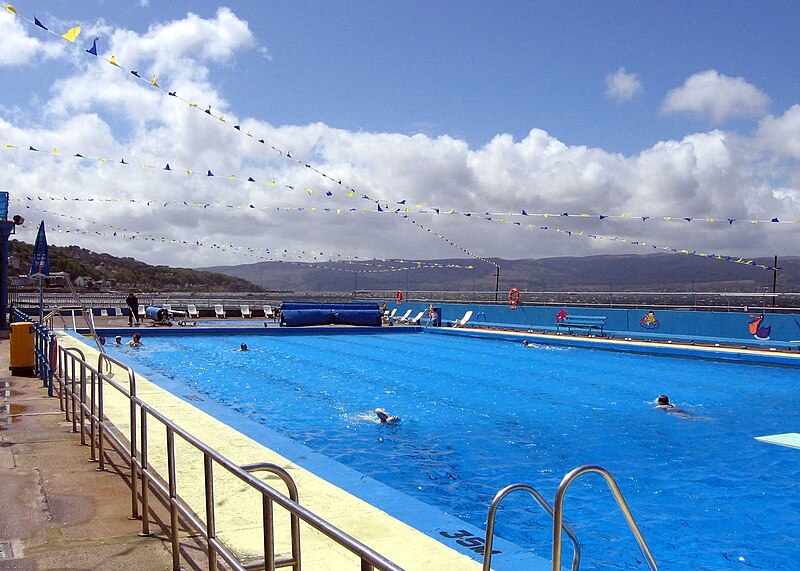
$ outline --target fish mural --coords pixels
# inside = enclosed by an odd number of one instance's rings
[[[771,326],[760,326],[764,320],[764,314],[758,315],[749,315],[749,317],[753,319],[748,325],[750,334],[754,336],[754,338],[761,340],[769,340],[771,332]]]

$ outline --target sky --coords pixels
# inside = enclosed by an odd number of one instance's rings
[[[265,260],[306,261],[338,259],[532,258],[673,251],[745,261],[752,257],[795,255],[800,244],[800,58],[796,57],[795,38],[800,6],[797,2],[580,2],[340,1],[186,2],[94,0],[16,2],[0,11],[0,188],[11,195],[10,213],[25,216],[16,237],[33,243],[39,222],[45,220],[49,243],[82,247],[157,264],[191,267],[244,264]],[[61,37],[79,26],[73,42]]]

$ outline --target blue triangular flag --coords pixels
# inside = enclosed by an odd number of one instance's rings
[[[86,50],[86,52],[91,54],[95,56],[97,56],[97,41],[100,39],[96,36],[93,41],[92,47]]]

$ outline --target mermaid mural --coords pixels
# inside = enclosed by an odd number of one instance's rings
[[[750,334],[754,336],[754,338],[761,340],[769,340],[771,331],[771,326],[767,327],[762,327],[761,325],[764,320],[764,313],[759,315],[749,315],[749,317],[753,319],[748,325]]]

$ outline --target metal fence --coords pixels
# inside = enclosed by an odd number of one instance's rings
[[[718,311],[738,311],[795,312],[800,310],[800,293],[744,292],[708,292],[702,291],[680,292],[616,291],[520,291],[519,305],[543,305],[665,310]],[[145,293],[139,294],[140,305],[161,307],[167,303],[175,308],[184,308],[190,304],[212,313],[215,304],[237,308],[241,305],[259,308],[264,305],[276,307],[283,301],[312,301],[344,302],[359,300],[391,301],[396,299],[398,290],[357,290],[350,292],[302,292],[257,294],[259,293],[200,294],[183,292]],[[509,292],[479,291],[410,290],[402,292],[404,301],[428,303],[472,303],[505,305],[509,303]],[[80,293],[82,305],[101,308],[124,308],[126,293],[90,293]],[[12,291],[9,305],[13,307],[39,307],[38,292]],[[66,292],[45,292],[46,308],[75,304],[75,296]]]
[[[238,571],[269,570],[286,567],[301,571],[300,524],[308,525],[343,550],[355,556],[362,570],[403,571],[400,567],[359,541],[303,507],[299,502],[297,489],[288,473],[281,466],[265,463],[237,465],[175,423],[137,396],[135,371],[106,354],[100,354],[96,365],[89,363],[84,353],[76,348],[58,346],[54,336],[41,324],[34,328],[39,373],[51,396],[57,396],[66,421],[71,422],[73,432],[80,433],[81,443],[90,447],[90,459],[99,463],[99,468],[104,470],[109,447],[114,448],[129,465],[131,485],[131,517],[142,520],[142,535],[151,535],[149,513],[150,495],[155,492],[170,509],[169,532],[172,545],[173,569],[181,569],[179,534],[182,525],[202,537],[206,544],[209,571],[216,570],[221,562]],[[227,498],[217,498],[215,485],[221,472],[238,479],[261,498],[262,512],[261,530],[264,560],[244,562],[219,536],[217,509]],[[186,466],[181,466],[182,456],[175,453],[179,444],[203,456],[203,473],[193,473],[182,482],[202,480],[204,500],[199,511],[178,493],[178,474],[186,474]],[[291,555],[281,557],[276,554],[274,525],[276,506],[289,519]],[[128,401],[128,413],[121,423],[127,426],[127,433],[117,429],[106,415],[107,402],[111,393]],[[251,474],[264,470],[279,476],[287,488],[287,494],[282,494]],[[166,474],[159,473],[153,466],[155,459],[150,451],[156,445],[165,451],[166,458],[157,459],[167,466]],[[164,430],[152,430],[147,427],[154,422]],[[152,439],[159,434],[161,441],[154,443]]]

